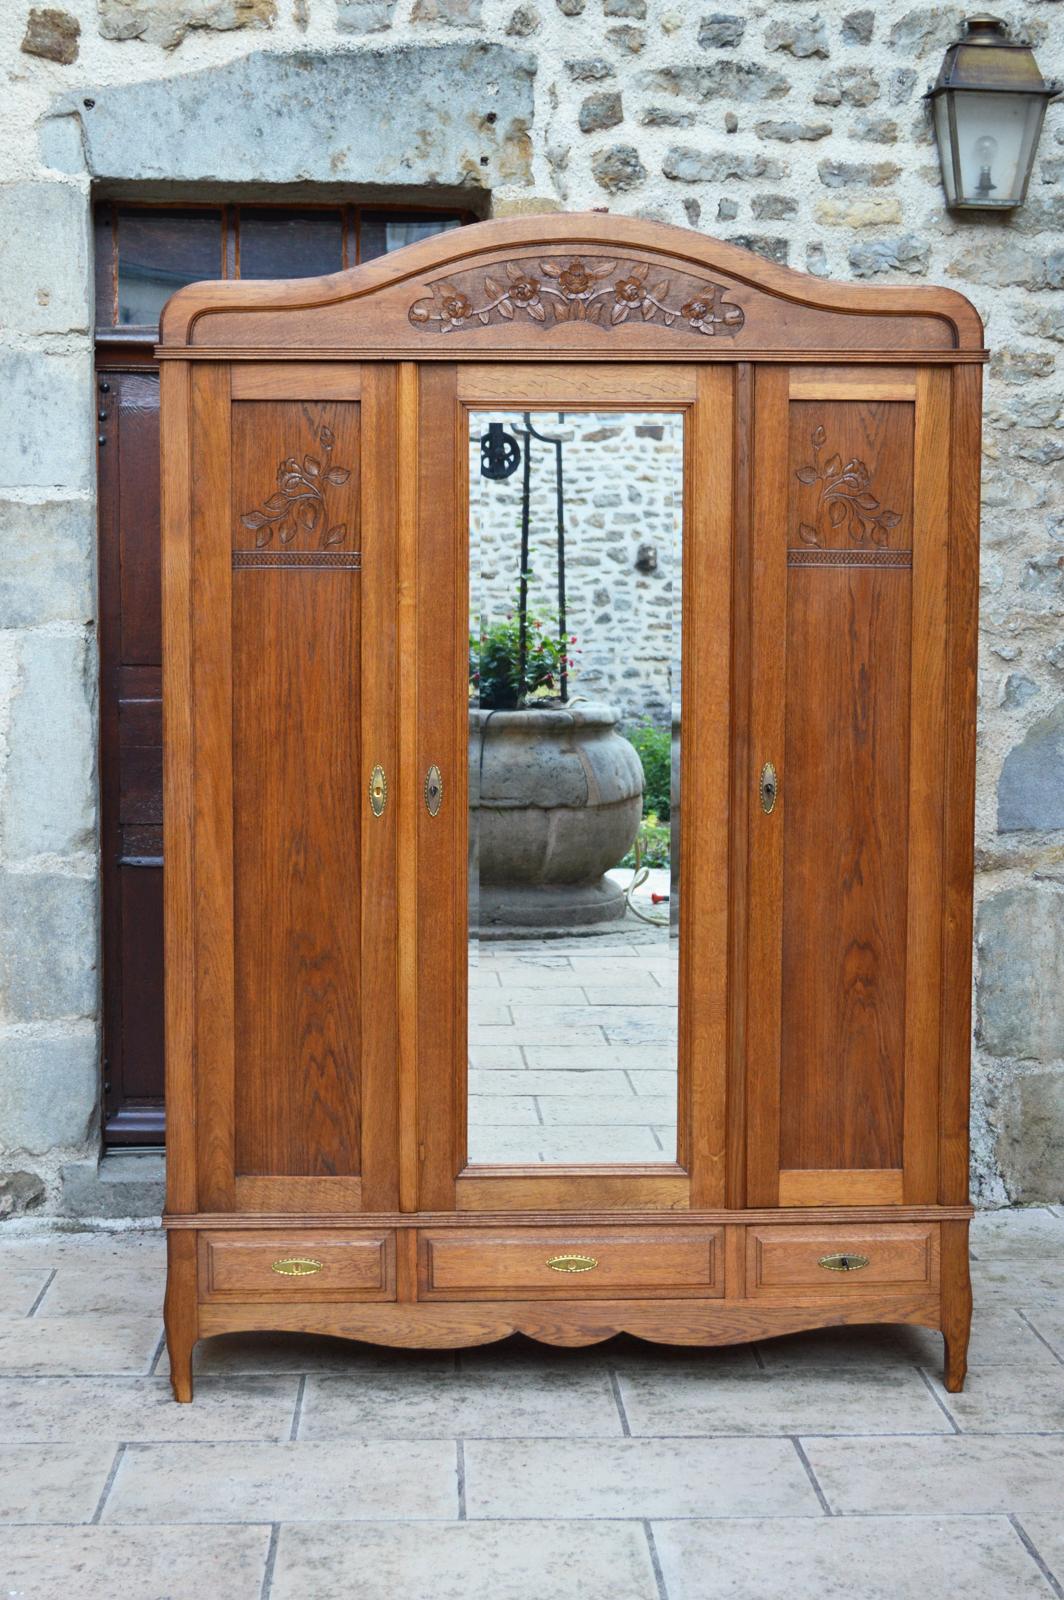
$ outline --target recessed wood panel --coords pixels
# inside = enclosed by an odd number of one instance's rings
[[[938,1232],[936,1224],[857,1224],[847,1227],[751,1227],[747,1229],[747,1295],[755,1297],[761,1294],[814,1293],[818,1295],[862,1293],[869,1288],[881,1289],[893,1286],[910,1291],[921,1286],[929,1287],[937,1280]]]
[[[465,1295],[473,1298],[560,1295],[576,1299],[602,1294],[696,1291],[705,1295],[723,1294],[722,1260],[723,1230],[716,1228],[579,1228],[488,1230],[442,1230],[422,1233],[422,1296]]]
[[[395,1279],[395,1234],[386,1230],[355,1232],[284,1232],[206,1233],[200,1236],[200,1290],[207,1296],[282,1298],[289,1300],[340,1298],[346,1301],[393,1299]]]
[[[236,1078],[236,1171],[244,1175],[356,1175],[360,1169],[360,833],[363,817],[360,769],[360,577],[355,567],[311,565],[317,553],[358,551],[358,406],[256,401],[233,407],[233,521],[235,550],[311,560],[233,570],[233,795]]]
[[[905,1004],[912,571],[893,559],[911,560],[913,407],[907,404],[836,401],[791,404],[788,551],[826,559],[788,567],[786,596],[781,1081],[781,1165],[785,1168],[833,1169],[898,1168],[902,1165]]]

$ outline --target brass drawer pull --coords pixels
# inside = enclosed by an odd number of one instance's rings
[[[429,767],[425,778],[424,789],[424,796],[426,808],[431,817],[437,816],[441,808],[443,797],[443,781],[440,768],[434,764]]]
[[[826,1270],[837,1272],[855,1272],[867,1267],[870,1263],[869,1258],[863,1254],[845,1252],[826,1255],[819,1258],[819,1266]]]
[[[547,1267],[555,1271],[565,1273],[578,1273],[589,1272],[597,1267],[599,1261],[594,1256],[581,1254],[567,1253],[549,1258],[546,1263]]]
[[[279,1275],[296,1277],[314,1275],[324,1269],[324,1263],[313,1258],[303,1257],[279,1258],[272,1263],[271,1270]]]

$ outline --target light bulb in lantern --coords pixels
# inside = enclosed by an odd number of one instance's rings
[[[997,187],[991,180],[991,164],[998,151],[998,142],[991,135],[983,135],[974,142],[973,153],[980,167],[980,173],[977,192],[982,195],[988,194]]]

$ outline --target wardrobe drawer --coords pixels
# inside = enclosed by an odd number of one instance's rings
[[[298,1233],[280,1230],[202,1232],[199,1243],[199,1283],[202,1298],[306,1300],[391,1300],[395,1298],[395,1233],[387,1230],[326,1230]]]
[[[455,1228],[420,1233],[420,1298],[427,1298],[519,1299],[527,1295],[571,1299],[591,1297],[631,1296],[718,1295],[723,1294],[722,1229],[693,1227],[571,1229],[551,1228],[477,1229]]]
[[[930,1291],[938,1282],[938,1227],[933,1224],[860,1224],[852,1226],[750,1226],[747,1230],[746,1261],[748,1296],[843,1295],[868,1290]]]

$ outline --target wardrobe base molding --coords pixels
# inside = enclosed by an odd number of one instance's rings
[[[967,1259],[968,1209],[959,1217],[946,1208],[927,1208],[922,1216],[879,1215],[764,1211],[692,1216],[701,1233],[691,1233],[674,1219],[624,1219],[499,1217],[491,1223],[427,1214],[392,1218],[314,1219],[166,1218],[171,1269],[169,1350],[175,1398],[192,1399],[192,1350],[200,1338],[249,1330],[313,1333],[405,1348],[458,1348],[496,1342],[518,1332],[546,1344],[579,1347],[626,1333],[654,1343],[706,1347],[748,1342],[829,1326],[901,1322],[941,1330],[946,1337],[945,1387],[959,1389],[971,1310]],[[433,1248],[449,1238],[479,1266],[478,1288],[443,1299],[425,1269]],[[515,1259],[524,1266],[541,1247],[547,1292],[538,1284],[504,1299],[505,1281]],[[373,1249],[384,1263],[379,1280],[352,1289],[350,1263]],[[708,1248],[705,1293],[683,1280],[692,1270],[683,1237]],[[211,1258],[245,1251],[258,1277],[219,1277]],[[614,1260],[630,1275],[625,1291],[595,1280],[595,1269]],[[677,1260],[677,1282],[664,1281],[658,1243]],[[645,1257],[647,1282],[638,1284],[639,1262]],[[344,1263],[344,1273],[331,1277],[334,1259]]]

